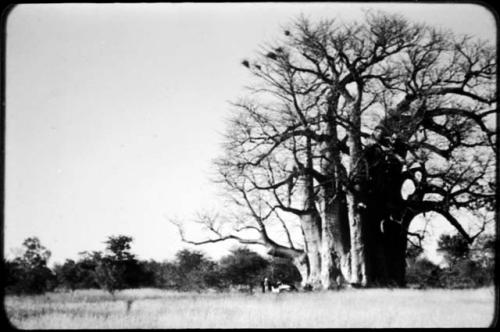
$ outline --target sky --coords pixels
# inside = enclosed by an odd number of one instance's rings
[[[122,234],[134,237],[132,248],[140,259],[170,260],[179,249],[185,247],[175,227],[168,222],[167,218],[190,219],[199,211],[216,211],[225,207],[221,205],[217,186],[211,182],[212,159],[219,155],[226,121],[231,111],[230,102],[243,96],[251,77],[240,62],[253,56],[263,43],[281,37],[281,28],[301,13],[312,19],[335,17],[343,21],[362,18],[364,9],[371,8],[400,13],[412,20],[424,22],[495,42],[496,24],[493,16],[484,6],[459,4],[347,3],[232,3],[206,4],[200,3],[128,4],[24,4],[16,6],[8,15],[6,29],[5,172],[4,251],[7,256],[14,255],[26,237],[37,236],[52,253],[51,264],[70,258],[75,259],[82,250],[103,250],[107,236]],[[220,255],[232,244],[203,248],[212,256]]]

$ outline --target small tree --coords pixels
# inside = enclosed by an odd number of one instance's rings
[[[178,285],[179,275],[178,268],[176,264],[172,262],[163,262],[149,261],[147,262],[143,262],[143,269],[146,275],[146,276],[150,276],[152,283],[153,287],[169,289],[176,289]]]
[[[76,288],[82,288],[86,289],[91,288],[99,288],[100,284],[97,279],[96,273],[96,269],[102,256],[102,253],[97,251],[89,252],[85,251],[80,253],[80,258],[75,268],[77,272],[78,278],[78,283]]]
[[[445,274],[443,284],[450,288],[460,288],[479,287],[491,284],[494,277],[494,249],[495,237],[490,234],[486,234],[475,239],[471,246],[458,234],[454,235],[442,235],[439,240],[438,245],[439,250],[444,253],[445,257],[449,264],[448,268],[445,270]]]
[[[458,234],[452,235],[446,234],[442,234],[438,241],[438,250],[444,254],[445,258],[449,264],[453,265],[461,260],[468,258],[470,250],[469,244],[467,240],[462,236]]]
[[[59,285],[72,291],[76,289],[79,281],[78,264],[73,260],[67,259],[64,264],[60,265],[54,265],[54,272],[56,276],[57,281]]]
[[[98,282],[101,288],[107,290],[112,296],[116,291],[124,288],[123,277],[122,279],[123,270],[120,265],[115,262],[109,257],[102,257],[99,262],[95,270],[97,282]]]
[[[440,267],[425,258],[421,258],[416,260],[413,264],[409,265],[407,269],[407,274],[406,276],[408,284],[418,285],[421,287],[440,287],[442,280],[442,271]]]
[[[407,248],[406,253],[407,264],[411,264],[416,262],[419,257],[423,252],[424,251],[422,247],[420,246],[414,245],[412,244]]]
[[[209,259],[201,252],[184,249],[180,251],[176,254],[176,258],[175,265],[177,269],[175,288],[182,290],[200,290],[208,287],[213,286],[214,281],[212,277],[217,270],[217,264]]]
[[[29,237],[23,243],[24,251],[22,256],[15,258],[13,261],[5,263],[8,284],[7,291],[11,291],[17,293],[30,293],[39,294],[51,289],[55,286],[55,277],[47,266],[51,254],[48,249],[41,245],[40,240],[36,237]]]
[[[3,271],[2,275],[5,276],[4,282],[5,284],[5,289],[6,293],[14,293],[18,294],[22,293],[21,284],[22,277],[24,274],[23,268],[17,259],[13,261],[4,259],[3,262]]]
[[[94,258],[97,263],[95,270],[96,278],[101,288],[105,289],[112,294],[117,290],[123,289],[127,287],[134,287],[138,284],[139,274],[139,264],[135,257],[130,251],[130,244],[134,238],[122,235],[117,236],[110,236],[106,242],[106,251],[104,255],[97,254]]]
[[[258,254],[246,248],[237,248],[232,250],[230,254],[224,257],[220,261],[221,269],[223,278],[232,285],[241,285],[248,286],[251,292],[253,290],[254,286],[263,278],[266,268],[270,263]]]
[[[51,255],[51,253],[48,249],[41,245],[40,240],[36,237],[31,237],[26,239],[23,243],[24,249],[24,253],[21,258],[21,262],[25,265],[30,268],[42,267],[46,266],[49,259]]]
[[[110,254],[109,256],[113,258],[113,260],[118,261],[124,261],[135,260],[135,255],[130,252],[131,246],[130,245],[134,238],[128,236],[122,235],[116,236],[109,236],[107,241],[105,241],[106,249]]]
[[[496,246],[496,236],[493,234],[485,234],[479,236],[474,242],[471,249],[471,253],[472,259],[476,261],[484,268],[493,273],[494,269],[495,258]]]

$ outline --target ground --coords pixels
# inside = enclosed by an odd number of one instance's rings
[[[112,296],[99,290],[81,290],[65,293],[49,293],[37,296],[6,296],[5,308],[12,325],[22,329],[53,329],[190,328],[332,328],[367,327],[371,328],[388,327],[488,327],[493,323],[495,306],[495,288],[484,288],[474,290],[462,290],[370,289],[366,290],[354,289],[316,293],[254,294],[230,293],[183,293],[152,289],[123,290]]]

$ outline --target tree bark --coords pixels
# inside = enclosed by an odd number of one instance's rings
[[[322,235],[321,234],[321,219],[315,205],[314,200],[313,180],[311,174],[301,176],[303,177],[299,181],[299,185],[302,190],[302,194],[304,198],[304,213],[300,215],[300,220],[304,238],[306,255],[306,277],[302,281],[303,286],[309,285],[313,289],[321,289],[321,250]]]
[[[395,157],[394,152],[386,151],[385,153],[377,143],[364,149],[368,168],[368,180],[365,185],[366,199],[366,209],[363,213],[364,221],[363,239],[365,247],[366,258],[367,280],[368,284],[378,286],[404,286],[404,279],[407,232],[409,224],[415,215],[405,208],[405,203],[401,196],[401,188],[403,183],[402,162]]]
[[[324,289],[328,289],[340,286],[339,277],[344,280],[348,281],[351,273],[351,262],[349,236],[349,228],[345,205],[345,197],[340,193],[337,195],[341,197],[334,198],[331,202],[327,202],[322,219],[323,223],[322,228],[323,235],[321,256],[322,260],[322,284]],[[327,192],[327,197],[330,197]]]
[[[334,90],[330,99],[329,108],[326,117],[326,128],[324,133],[326,137],[330,137],[329,141],[325,142],[321,145],[321,149],[323,157],[322,168],[322,173],[327,175],[328,181],[321,182],[322,196],[322,236],[321,259],[321,280],[324,289],[328,289],[333,287],[338,286],[338,277],[342,275],[344,279],[348,280],[351,272],[350,242],[349,225],[347,213],[345,206],[345,193],[343,192],[341,184],[343,175],[340,155],[340,151],[335,114],[338,105],[339,97],[339,93]]]
[[[362,93],[362,87],[358,84],[358,94],[357,99],[349,118],[351,125],[352,125],[348,131],[348,135],[347,144],[349,148],[350,166],[350,178],[354,180],[354,186],[350,185],[346,193],[350,231],[351,247],[351,273],[349,281],[353,284],[364,286],[368,283],[366,250],[364,236],[366,232],[364,230],[366,221],[363,213],[366,203],[360,199],[360,192],[365,190],[363,183],[366,176],[366,170],[363,152],[361,146],[361,116],[360,104]]]
[[[300,217],[301,223],[304,233],[307,249],[307,276],[302,282],[302,286],[309,285],[314,289],[322,289],[321,278],[321,221],[318,214],[313,212]]]

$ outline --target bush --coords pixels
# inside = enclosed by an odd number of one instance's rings
[[[42,246],[38,238],[34,237],[29,237],[23,243],[24,251],[22,256],[18,257],[11,261],[4,260],[3,262],[6,279],[6,285],[5,290],[8,293],[23,294],[40,294],[54,289],[57,284],[55,276],[47,266],[47,262],[51,254],[49,250]]]
[[[186,249],[178,252],[176,256],[176,260],[174,264],[175,268],[170,271],[173,275],[175,282],[173,286],[175,289],[184,291],[193,290],[199,291],[214,286],[217,282],[216,274],[218,270],[217,264],[206,257],[202,252],[196,251],[191,251]]]
[[[55,276],[48,267],[42,266],[30,267],[25,265],[18,261],[4,261],[4,265],[6,278],[6,282],[5,289],[6,293],[23,294],[41,294],[47,291],[53,290],[56,287],[57,283]]]
[[[465,259],[458,261],[450,267],[444,270],[441,281],[444,287],[453,289],[474,288],[490,285],[493,281],[493,275],[491,274],[477,262],[470,260]]]
[[[494,249],[496,240],[494,235],[490,234],[484,234],[476,238],[471,245],[458,233],[453,235],[442,235],[439,240],[438,245],[440,251],[444,253],[449,266],[443,272],[441,279],[441,283],[448,288],[472,288],[485,286],[493,284],[494,274]]]
[[[266,275],[272,284],[279,282],[294,285],[301,282],[302,278],[297,268],[290,260],[277,258],[273,258],[270,263],[266,270]]]
[[[436,265],[430,261],[424,258],[413,261],[415,262],[408,266],[406,272],[406,280],[407,284],[411,284],[420,286],[421,288],[430,287],[441,287],[441,278],[442,270]]]
[[[491,285],[494,281],[494,250],[495,238],[491,235],[484,235],[477,238],[472,245],[466,242],[460,234],[453,235],[442,235],[438,243],[439,249],[445,256],[448,266],[441,269],[426,259],[408,259],[409,264],[406,273],[406,279],[408,284],[415,284],[421,287],[441,287],[453,289],[473,288]]]
[[[220,262],[221,275],[227,284],[234,286],[247,286],[251,292],[253,288],[260,283],[264,276],[266,268],[270,263],[258,254],[246,248],[237,248],[232,250],[230,254],[222,258]]]

